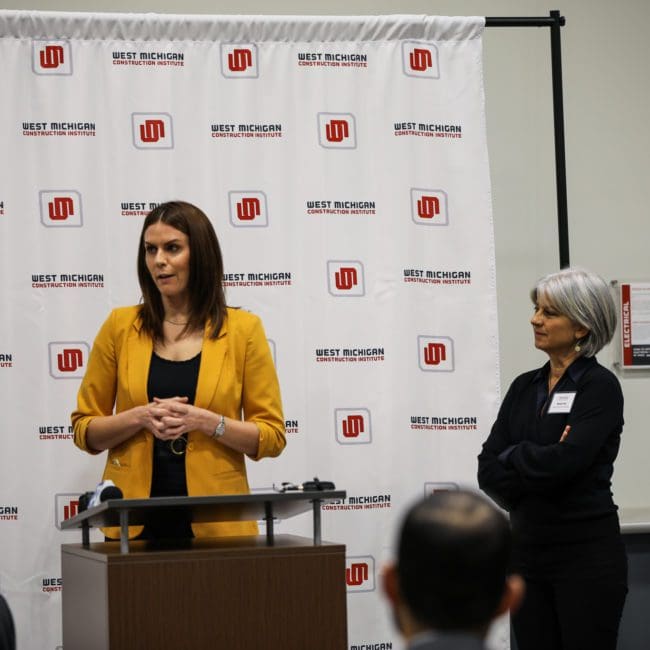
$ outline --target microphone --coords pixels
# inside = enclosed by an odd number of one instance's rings
[[[109,499],[116,499],[123,498],[122,490],[114,484],[113,480],[105,480],[98,484],[94,491],[83,493],[79,499],[79,512],[96,506]]]
[[[314,477],[313,481],[307,481],[301,484],[296,484],[289,482],[282,482],[280,486],[273,485],[273,489],[278,492],[284,493],[290,491],[314,491],[335,490],[335,483],[328,481],[322,481],[317,478],[319,477]]]

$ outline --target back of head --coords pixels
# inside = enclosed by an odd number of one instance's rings
[[[10,609],[2,594],[0,594],[0,650],[15,650],[16,645],[15,640],[15,631],[13,619]]]
[[[478,630],[487,626],[495,616],[504,592],[511,545],[510,528],[505,516],[483,497],[470,491],[437,492],[415,504],[407,513],[402,526],[399,542],[397,571],[401,595],[413,616],[422,626],[439,630]]]

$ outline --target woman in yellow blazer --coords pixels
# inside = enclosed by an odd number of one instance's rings
[[[103,479],[112,479],[127,498],[181,495],[194,496],[249,492],[244,455],[256,460],[281,453],[286,443],[279,384],[260,318],[247,312],[226,307],[222,283],[223,263],[216,234],[207,216],[195,206],[181,201],[159,205],[144,220],[138,254],[138,273],[144,303],[113,310],[96,337],[72,417],[75,445],[91,454],[109,450]],[[129,535],[150,538],[257,534],[256,522],[193,524],[182,522],[162,522],[145,529],[132,527]],[[109,537],[119,537],[117,529],[106,529]]]

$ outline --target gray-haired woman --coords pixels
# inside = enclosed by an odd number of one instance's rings
[[[612,339],[616,325],[616,310],[608,285],[598,275],[579,269],[566,269],[541,279],[530,293],[535,307],[532,319],[535,347],[547,353],[549,360],[542,368],[519,375],[510,387],[479,457],[478,481],[482,489],[510,513],[515,539],[513,569],[525,577],[527,592],[521,609],[513,616],[513,626],[519,650],[569,650],[586,648],[615,650],[618,628],[627,590],[627,562],[611,488],[614,461],[618,453],[623,423],[623,397],[618,379],[596,361],[595,354]]]

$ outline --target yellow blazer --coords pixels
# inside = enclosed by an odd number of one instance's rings
[[[228,308],[226,319],[217,339],[209,338],[209,325],[205,331],[194,405],[234,418],[254,422],[260,433],[258,455],[252,460],[277,456],[286,445],[279,384],[271,354],[260,319],[249,312]],[[147,383],[153,346],[152,338],[140,331],[137,305],[113,310],[102,326],[95,340],[78,394],[77,408],[72,414],[75,445],[89,453],[100,453],[88,447],[86,437],[88,426],[93,417],[109,415],[148,403]],[[190,431],[186,451],[186,470],[188,494],[192,496],[249,493],[244,455],[197,431]],[[109,450],[103,479],[111,479],[122,491],[125,498],[144,498],[149,497],[152,477],[153,434],[143,429],[122,444]],[[191,525],[196,536],[253,535],[258,533],[256,522],[226,522]],[[108,528],[105,533],[111,537],[119,537],[119,528]],[[142,527],[130,527],[129,536],[138,535]]]

